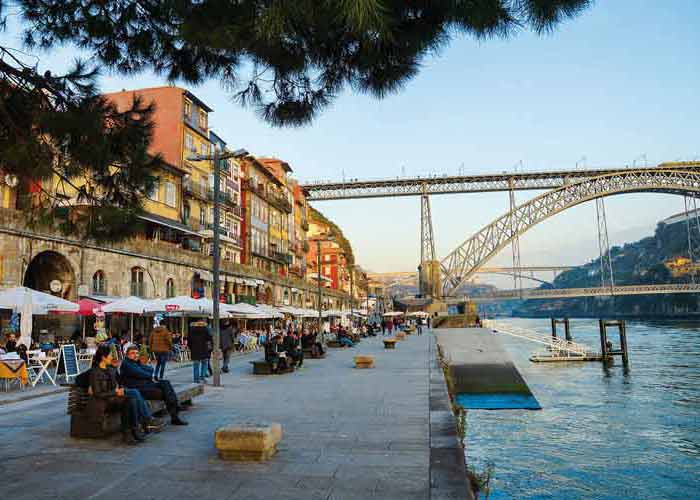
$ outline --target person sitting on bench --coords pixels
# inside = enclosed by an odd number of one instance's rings
[[[292,364],[298,367],[302,367],[304,358],[303,351],[299,345],[299,340],[296,334],[289,332],[284,338],[283,343],[284,349],[288,357],[292,359]]]
[[[352,338],[350,334],[343,328],[339,328],[337,334],[337,340],[342,346],[353,347],[354,343]]]
[[[273,373],[277,373],[279,371],[287,370],[289,366],[289,362],[284,352],[282,337],[280,335],[276,335],[266,344],[265,351],[265,360],[272,365],[272,369]]]
[[[112,366],[111,350],[109,345],[102,344],[97,349],[93,357],[92,366],[89,372],[89,385],[92,398],[104,404],[88,404],[88,411],[101,414],[105,410],[105,406],[111,406],[116,405],[120,407],[122,419],[122,432],[125,441],[130,441],[129,430],[132,438],[137,442],[145,441],[142,425],[146,427],[157,422],[152,417],[149,409],[143,398],[137,390],[120,387],[117,381],[116,371]],[[99,418],[102,415],[94,415]]]
[[[308,330],[304,330],[302,337],[302,347],[305,349],[311,349],[312,357],[319,357],[323,356],[324,352],[323,346],[317,339],[317,331],[309,332]]]
[[[126,356],[121,365],[120,372],[120,378],[125,387],[138,390],[145,399],[156,400],[163,400],[165,404],[173,425],[188,425],[188,423],[180,418],[178,413],[180,408],[176,394],[171,384],[168,380],[162,380],[154,381],[154,368],[148,365],[141,364],[139,360],[139,351],[136,346],[132,346],[127,349]]]

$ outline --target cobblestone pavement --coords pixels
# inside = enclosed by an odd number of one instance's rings
[[[281,376],[252,376],[249,361],[262,356],[262,352],[234,359],[231,373],[223,375],[224,388],[206,387],[205,395],[196,399],[194,407],[183,415],[191,424],[185,428],[169,426],[139,446],[123,445],[118,435],[105,441],[69,438],[69,418],[66,414],[66,393],[0,406],[0,488],[3,497],[14,500],[47,498],[152,499],[194,498],[219,499],[405,499],[430,499],[429,365],[431,335],[412,336],[398,345],[396,350],[384,350],[380,338],[365,339],[353,349],[332,349],[325,360],[306,360],[302,370]],[[274,421],[283,424],[283,438],[277,454],[269,462],[244,464],[219,461],[212,443],[215,429],[224,424],[243,421]],[[354,369],[352,357],[357,354],[375,354],[376,368],[367,370]],[[170,372],[173,381],[191,381],[191,370],[184,368]]]

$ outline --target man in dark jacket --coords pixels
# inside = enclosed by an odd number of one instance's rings
[[[220,334],[220,345],[223,355],[223,365],[222,370],[224,373],[228,373],[231,353],[235,345],[235,332],[232,325],[228,322],[223,322]]]
[[[206,322],[202,319],[190,324],[188,335],[188,344],[191,354],[191,359],[193,363],[193,377],[195,383],[204,382],[208,374],[209,359],[212,348],[212,336]]]
[[[283,340],[283,347],[287,354],[292,360],[293,364],[299,367],[303,366],[303,351],[299,345],[299,341],[296,335],[290,332],[289,331]]]
[[[139,352],[137,347],[132,345],[127,350],[126,357],[123,361],[120,368],[120,378],[121,382],[125,387],[138,390],[144,399],[153,400],[162,400],[166,403],[166,408],[171,417],[171,423],[174,425],[187,425],[187,423],[178,416],[179,406],[176,394],[171,384],[168,380],[162,380],[154,381],[154,369],[150,366],[141,364],[138,358]]]

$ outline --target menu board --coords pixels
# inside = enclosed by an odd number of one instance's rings
[[[66,379],[77,376],[79,373],[79,366],[77,356],[76,348],[74,344],[65,344],[61,346],[59,361],[57,369],[57,374],[61,373],[65,373]]]

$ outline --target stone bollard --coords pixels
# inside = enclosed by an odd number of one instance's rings
[[[364,369],[369,368],[374,368],[374,357],[369,355],[359,355],[354,357],[355,367]]]
[[[397,340],[403,340],[406,338],[406,334],[402,331],[398,331],[395,336]]]
[[[397,341],[395,338],[388,338],[390,339],[385,339],[383,340],[385,349],[395,349],[395,348]]]
[[[244,423],[225,426],[215,430],[215,444],[220,458],[224,460],[241,461],[266,461],[275,454],[277,450],[276,446],[282,440],[282,426],[278,423]]]

